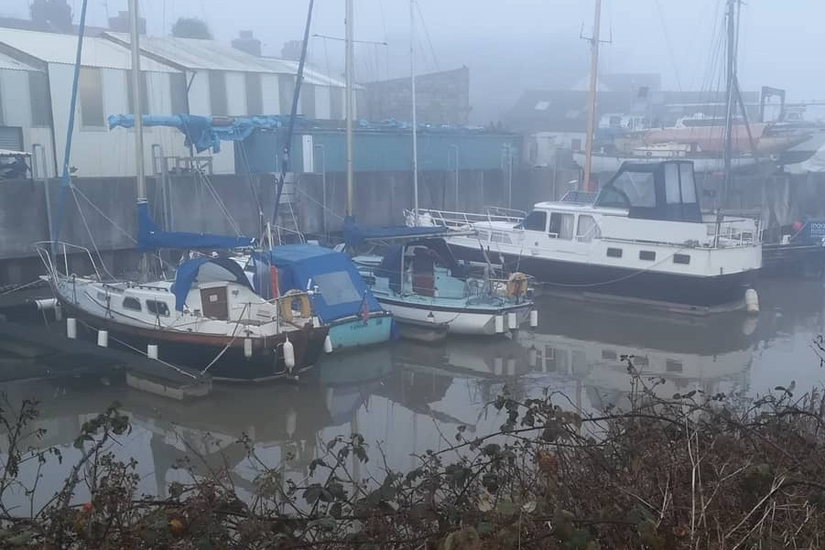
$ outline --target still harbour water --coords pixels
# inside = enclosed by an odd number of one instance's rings
[[[516,396],[536,395],[546,388],[566,394],[571,406],[593,411],[627,403],[629,380],[621,355],[633,355],[640,371],[665,378],[657,390],[664,397],[698,388],[710,392],[760,394],[795,381],[797,395],[822,386],[824,374],[813,341],[825,331],[825,289],[820,281],[769,281],[760,286],[761,312],[757,318],[740,313],[708,318],[696,318],[613,308],[553,298],[539,298],[540,326],[509,338],[450,339],[439,345],[401,342],[358,352],[326,356],[313,377],[295,384],[252,387],[216,386],[209,397],[186,404],[150,395],[111,381],[31,382],[0,386],[12,403],[37,398],[41,414],[35,426],[47,430],[39,446],[58,445],[64,457],[63,464],[53,463],[43,470],[36,501],[43,502],[60,486],[80,453],[71,446],[83,423],[116,402],[131,419],[133,429],[110,447],[118,457],[137,459],[141,492],[164,495],[170,483],[189,479],[176,465],[182,458],[196,456],[195,468],[229,468],[238,491],[250,493],[257,470],[237,441],[245,434],[253,441],[258,457],[273,467],[288,457],[287,473],[302,480],[311,461],[322,453],[326,443],[339,435],[362,434],[369,445],[370,463],[353,467],[357,475],[378,474],[385,459],[391,468],[408,469],[417,464],[414,454],[451,445],[458,425],[466,426],[466,436],[495,432],[503,420],[488,404],[506,387]],[[23,468],[22,480],[33,480],[36,464]],[[0,454],[7,451],[3,433]],[[20,505],[29,500],[19,493]]]

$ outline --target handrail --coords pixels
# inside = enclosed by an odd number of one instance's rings
[[[91,252],[88,248],[78,245],[61,241],[36,241],[33,245],[38,254],[50,272],[50,276],[54,277],[60,274],[59,270],[52,261],[51,257],[52,251],[62,251],[65,275],[70,276],[68,261],[69,249],[75,252],[71,253],[85,253],[88,257],[96,278],[100,281],[103,280],[97,265]]]

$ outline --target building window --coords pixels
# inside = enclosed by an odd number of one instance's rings
[[[300,92],[301,108],[301,112],[307,119],[315,119],[315,85],[303,83]]]
[[[3,101],[2,90],[2,86],[0,86],[0,126],[5,124],[4,119]]]
[[[278,74],[279,92],[280,115],[291,114],[291,107],[294,94],[295,78],[289,74]]]
[[[523,229],[528,230],[545,232],[546,228],[546,212],[534,211],[525,217],[522,223]]]
[[[260,73],[245,73],[246,103],[246,115],[260,115],[264,114],[261,78]]]
[[[578,138],[571,140],[571,150],[574,151],[581,151],[582,149],[582,140]]]
[[[670,359],[666,359],[666,372],[671,373],[677,373],[683,371],[683,363],[680,361]]]
[[[553,212],[550,217],[549,229],[548,231],[551,237],[568,240],[572,240],[574,232],[575,215],[571,214],[564,214]]]
[[[146,72],[141,71],[139,77],[140,95],[140,106],[141,114],[150,114],[147,80]],[[127,84],[128,110],[131,114],[135,115],[133,107],[134,97],[132,78],[131,73],[125,73]]]
[[[101,76],[100,69],[95,68],[81,67],[79,75],[78,88],[81,118],[82,127],[105,127],[103,98]]]
[[[168,317],[170,313],[167,303],[163,301],[147,300],[146,303],[149,313],[159,316]]]
[[[673,263],[678,264],[682,264],[686,265],[690,263],[690,255],[684,254],[674,254],[673,259]]]
[[[137,311],[141,311],[141,306],[140,302],[137,298],[131,297],[124,297],[122,304],[124,309],[127,309]]]
[[[210,95],[210,105],[211,115],[216,116],[225,116],[228,112],[228,107],[225,72],[220,71],[209,71],[208,76]]]
[[[656,253],[653,251],[641,250],[639,253],[639,258],[640,260],[651,261],[655,261],[656,257]]]
[[[343,111],[344,101],[343,95],[341,89],[334,87],[330,87],[330,118],[333,120],[344,120],[344,115]]]
[[[633,356],[632,360],[635,366],[639,367],[648,366],[649,364],[649,360],[648,356]]]
[[[36,127],[48,127],[52,125],[51,109],[49,96],[48,80],[46,74],[41,72],[28,72],[29,91],[31,104],[32,125]]]
[[[591,242],[593,238],[597,239],[601,238],[600,229],[593,217],[588,215],[580,215],[578,219],[577,234],[577,240],[583,242]]]
[[[622,256],[622,249],[618,248],[607,248],[607,249],[606,253],[607,257],[616,258],[621,258]]]
[[[602,350],[602,359],[608,360],[615,361],[618,359],[618,355],[616,351],[610,350]]]
[[[184,73],[169,73],[170,83],[170,90],[171,110],[172,114],[188,114],[188,98],[186,76]]]

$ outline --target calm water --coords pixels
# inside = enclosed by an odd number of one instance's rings
[[[360,476],[380,468],[382,448],[390,466],[405,469],[416,463],[413,454],[449,445],[459,424],[480,435],[495,430],[503,420],[485,405],[507,385],[516,395],[535,394],[548,387],[565,393],[574,405],[590,410],[625,402],[629,382],[620,355],[633,354],[640,369],[667,379],[659,389],[664,396],[698,387],[711,392],[741,391],[755,395],[795,380],[798,393],[821,385],[825,374],[811,344],[825,324],[825,292],[820,282],[765,283],[760,290],[762,311],[757,319],[738,314],[708,319],[695,319],[611,309],[553,299],[541,299],[540,327],[508,339],[458,339],[428,346],[403,343],[357,353],[328,356],[318,368],[318,382],[262,387],[217,387],[211,396],[198,402],[180,403],[142,393],[122,386],[91,381],[20,383],[0,387],[13,403],[29,397],[39,399],[42,413],[37,425],[48,430],[41,444],[61,446],[65,463],[48,467],[41,482],[41,499],[62,482],[78,453],[71,445],[83,422],[117,401],[132,420],[133,430],[111,448],[118,456],[137,458],[143,492],[164,494],[169,482],[186,479],[174,465],[188,454],[198,454],[209,467],[229,466],[240,490],[251,490],[256,471],[236,441],[244,434],[251,436],[260,457],[273,466],[292,453],[289,472],[302,479],[309,463],[334,436],[362,433],[370,445],[371,463],[355,467]],[[30,469],[22,477],[34,476]]]

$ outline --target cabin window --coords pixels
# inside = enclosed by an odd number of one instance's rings
[[[693,171],[690,165],[685,163],[679,165],[682,198],[682,202],[687,203],[696,203],[697,201],[695,185]]]
[[[208,71],[208,79],[210,94],[210,107],[211,115],[226,115],[229,113],[226,82],[226,74],[222,71]]]
[[[122,304],[124,309],[127,309],[137,311],[141,311],[141,306],[140,302],[137,298],[131,297],[124,297]]]
[[[568,240],[572,240],[574,233],[575,216],[572,214],[565,214],[553,212],[550,217],[549,231],[548,231],[551,237]]]
[[[83,127],[105,127],[104,112],[103,94],[100,69],[85,67],[81,67],[78,80],[78,88],[81,118]]]
[[[349,273],[345,271],[337,271],[313,276],[314,282],[318,287],[323,302],[328,306],[332,306],[349,303],[360,302],[363,298],[353,283]]]
[[[584,242],[589,242],[594,238],[598,239],[601,238],[600,228],[593,217],[588,215],[580,215],[578,219],[577,234],[577,240]]]
[[[682,264],[686,265],[690,263],[690,255],[684,254],[674,254],[673,259],[673,263],[678,264]]]
[[[604,206],[633,207],[639,207],[652,208],[656,206],[654,174],[651,172],[623,172],[613,181],[610,187],[620,192],[619,194],[624,200],[617,204],[613,204],[614,201],[610,200],[611,204],[600,204]]]
[[[679,168],[677,164],[670,163],[665,165],[665,180],[666,202],[669,204],[678,204],[682,203],[679,179]]]
[[[621,258],[622,256],[622,249],[618,248],[607,248],[607,249],[606,253],[607,257],[617,258]]]
[[[538,211],[534,211],[525,217],[522,223],[523,229],[544,232],[546,229],[546,225],[547,221],[545,212]]]
[[[683,372],[683,363],[680,361],[670,359],[666,359],[666,372]]]
[[[653,251],[641,250],[639,253],[639,258],[640,260],[651,261],[655,261],[656,257],[656,253]]]
[[[152,314],[159,316],[168,317],[170,313],[167,303],[163,301],[147,300],[146,302],[147,310]]]

